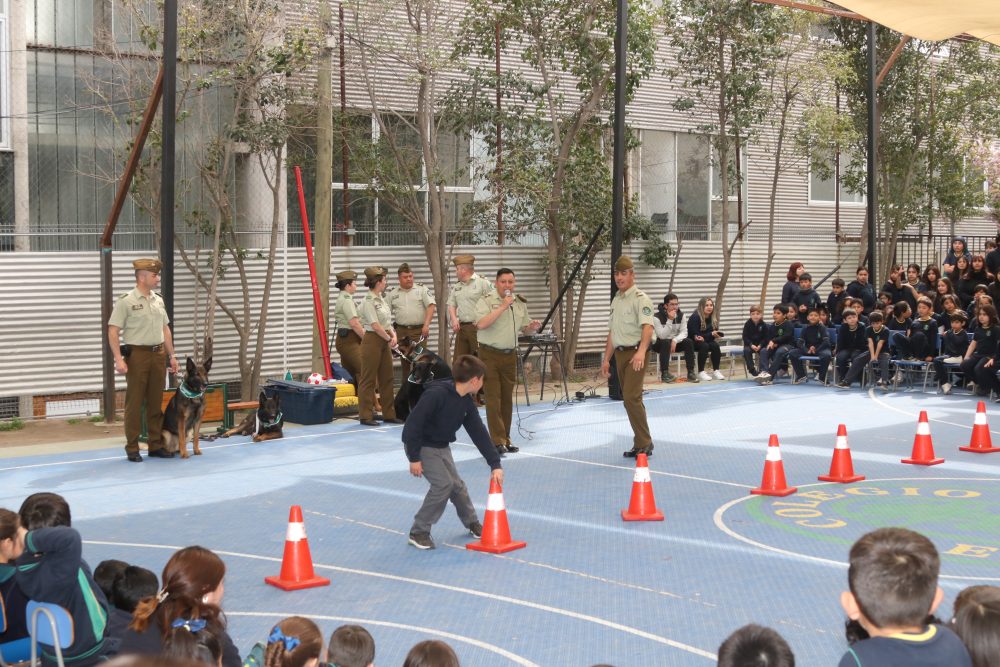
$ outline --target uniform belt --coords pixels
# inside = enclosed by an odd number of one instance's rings
[[[476,322],[472,321],[464,322],[460,321],[460,325],[465,326],[475,326]]]
[[[639,346],[637,343],[633,345],[627,345],[615,346],[614,350],[618,351],[633,350],[637,350]]]
[[[163,343],[155,345],[141,345],[129,344],[129,347],[133,350],[138,350],[157,353],[158,352],[163,351],[164,347]]]
[[[492,351],[503,354],[509,354],[515,351],[511,348],[507,349],[497,348],[493,346],[482,343],[478,343],[480,348],[486,348]]]
[[[412,324],[408,324],[398,323],[397,321],[396,325],[397,327],[416,328],[421,328],[423,327],[423,323]]]

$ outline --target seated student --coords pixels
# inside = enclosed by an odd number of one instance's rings
[[[224,596],[225,565],[216,554],[200,546],[192,546],[181,549],[173,554],[164,567],[161,577],[162,587],[156,595],[142,599],[135,609],[132,621],[121,642],[119,653],[123,655],[130,654],[156,655],[162,651],[162,646],[175,621],[205,620],[207,628],[217,637],[223,648],[222,667],[241,667],[242,661],[239,653],[225,629],[225,619],[220,605]]]
[[[933,361],[938,349],[938,325],[932,314],[933,304],[929,298],[922,296],[917,300],[917,317],[911,323],[908,337],[897,337],[897,349],[901,358],[906,359],[912,359],[929,362]]]
[[[883,314],[885,321],[892,317],[894,307],[896,302],[892,298],[892,294],[885,291],[879,293],[877,306],[875,310],[877,310]]]
[[[28,530],[24,538],[25,550],[18,559],[16,577],[17,585],[29,600],[58,605],[68,611],[73,625],[72,645],[62,650],[63,659],[68,664],[75,666],[95,665],[104,659],[105,632],[108,618],[108,605],[103,594],[94,581],[89,568],[82,558],[82,542],[80,534],[73,528],[62,525]],[[58,664],[50,646],[41,645],[42,665],[49,666]]]
[[[411,648],[404,661],[403,667],[460,667],[459,660],[453,649],[443,641],[435,640],[426,640],[418,643]]]
[[[69,506],[66,500],[58,494],[47,492],[39,492],[26,497],[19,509],[20,523],[29,531],[41,528],[60,526],[71,527],[71,515]]]
[[[16,560],[24,552],[24,538],[26,531],[22,526],[18,514],[6,509],[0,508],[0,611],[6,619],[6,628],[0,634],[0,652],[4,651],[4,645],[8,645],[6,656],[8,660],[20,659],[20,655],[12,658],[11,653],[16,645],[19,654],[30,655],[30,645],[27,639],[29,637],[25,611],[28,599],[18,587],[15,580],[16,568]]]
[[[798,312],[796,306],[792,304],[788,304],[786,312],[786,318],[793,326],[797,323],[798,319]]]
[[[795,346],[794,327],[795,319],[787,320],[788,305],[783,303],[775,305],[772,311],[773,323],[769,330],[768,343],[761,349],[760,354],[761,371],[756,378],[757,383],[762,385],[771,384],[779,371],[784,369],[788,356]]]
[[[961,364],[969,347],[970,343],[965,327],[967,317],[963,311],[957,311],[951,316],[950,327],[942,336],[942,354],[934,358],[933,362],[938,384],[942,393],[946,395],[950,393],[953,386],[949,380],[949,376],[944,367],[944,363]],[[960,371],[953,371],[960,375]]]
[[[360,625],[342,625],[333,632],[328,643],[327,658],[328,665],[339,667],[373,667],[375,656],[375,643],[369,632]]]
[[[808,273],[804,273],[799,276],[799,292],[793,296],[792,303],[795,307],[799,323],[803,325],[807,323],[808,319],[808,310],[819,306],[822,302],[820,296],[812,287],[812,276]]]
[[[838,380],[838,387],[845,388],[850,386],[845,379],[848,373],[848,367],[858,363],[862,371],[867,361],[867,348],[866,327],[858,322],[859,316],[853,308],[846,308],[843,313],[844,321],[838,331],[836,354],[836,371]],[[860,377],[860,370],[856,376]]]
[[[207,627],[207,622],[203,619],[177,619],[173,624],[163,641],[161,655],[168,658],[213,667],[220,667],[222,658],[222,647],[218,638]]]
[[[689,317],[688,324],[688,337],[694,341],[694,346],[697,353],[699,373],[697,377],[702,381],[721,380],[726,379],[721,370],[721,351],[718,341],[724,334],[719,330],[718,321],[718,315],[714,308],[714,300],[704,296],[699,302],[696,312]],[[705,370],[706,362],[710,356],[714,370],[710,376]]]
[[[928,288],[927,284],[922,281],[921,267],[918,264],[912,263],[907,266],[906,273],[906,282],[913,290],[917,297],[926,293]],[[915,305],[911,304],[911,307],[915,308]]]
[[[996,376],[995,357],[997,353],[1000,339],[1000,328],[996,309],[991,305],[984,305],[979,310],[978,315],[979,325],[975,331],[960,367],[968,389],[975,386],[975,393],[980,396],[987,396],[996,384]]]
[[[291,616],[277,623],[270,631],[266,644],[257,642],[244,662],[244,667],[318,667],[322,646],[322,636],[320,630],[312,620],[299,616]]]
[[[719,646],[717,667],[795,667],[794,655],[785,639],[773,629],[749,623],[734,632]]]
[[[1000,587],[981,585],[969,587],[960,592],[955,601],[953,618],[950,626],[963,642],[970,654],[973,667],[995,667],[1000,664]]]
[[[953,295],[946,295],[941,298],[940,303],[941,308],[939,313],[935,314],[939,325],[939,330],[946,330],[950,328],[950,319],[952,315],[959,312],[966,315],[968,320],[968,314],[963,310],[959,306],[958,298]]]
[[[106,655],[117,655],[123,637],[131,621],[135,610],[141,600],[156,595],[160,587],[155,573],[145,568],[129,565],[114,582],[108,599],[111,606],[108,627],[106,634]]]
[[[742,336],[743,344],[743,355],[748,377],[755,378],[760,371],[755,363],[755,359],[759,358],[760,351],[767,344],[769,330],[768,326],[763,320],[762,308],[757,304],[750,307],[749,318],[744,324]]]
[[[856,299],[860,299],[862,303],[860,308],[858,308],[859,316],[866,316],[875,308],[876,302],[876,293],[873,285],[868,282],[869,274],[868,269],[863,266],[858,266],[856,273],[856,279],[849,284],[846,290],[848,295]]]
[[[868,319],[861,310],[862,302],[860,299],[854,299],[848,296],[844,301],[844,310],[853,309],[858,317],[858,324],[864,327],[868,327]]]
[[[808,314],[808,324],[802,331],[796,346],[789,355],[795,374],[794,384],[802,384],[808,381],[802,357],[806,356],[815,356],[820,358],[816,363],[817,376],[820,383],[825,384],[828,367],[832,356],[830,338],[827,328],[821,324],[817,308],[811,308]]]
[[[845,290],[845,281],[840,278],[833,278],[831,285],[831,291],[827,298],[826,307],[832,322],[837,325],[842,324],[842,311],[845,306],[844,301],[848,296]]]
[[[664,301],[655,314],[653,324],[656,337],[652,349],[659,354],[661,380],[668,383],[677,380],[669,371],[669,363],[672,355],[679,352],[684,353],[688,382],[699,382],[694,369],[694,345],[692,340],[688,337],[687,318],[679,308],[679,299],[675,294],[669,293],[664,297]]]
[[[820,323],[829,329],[833,325],[831,319],[830,313],[825,305],[820,305],[817,309],[820,319]]]
[[[900,301],[905,301],[910,305],[911,309],[915,308],[917,298],[920,293],[906,280],[906,272],[901,265],[895,265],[890,268],[889,278],[883,286],[882,291],[890,295],[892,303],[894,304]]]
[[[867,350],[864,355],[858,355],[853,361],[847,374],[837,386],[845,389],[861,377],[865,367],[870,361],[875,360],[878,364],[878,388],[888,390],[890,356],[887,350],[888,338],[888,330],[884,327],[882,314],[877,310],[872,312],[869,318],[870,324],[865,331],[865,336],[867,340]]]
[[[112,598],[112,593],[114,582],[123,575],[125,570],[130,565],[124,561],[113,559],[106,559],[98,564],[93,571],[93,578],[109,603],[113,605]]]
[[[883,528],[868,533],[855,542],[850,551],[848,576],[849,590],[841,593],[841,604],[850,619],[859,621],[870,637],[852,644],[839,663],[839,667],[972,667],[969,655],[959,638],[945,626],[925,623],[926,616],[934,612],[944,595],[938,584],[940,562],[937,550],[931,541],[918,533],[902,528]]]
[[[907,301],[899,301],[893,305],[892,317],[887,318],[886,327],[889,331],[889,353],[895,356],[900,356],[899,349],[898,340],[909,336],[912,312]]]

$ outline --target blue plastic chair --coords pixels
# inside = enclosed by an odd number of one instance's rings
[[[33,601],[29,601],[27,608],[27,616],[29,620],[29,632],[31,639],[31,666],[36,667],[39,663],[38,648],[39,644],[53,647],[58,667],[64,667],[64,661],[62,655],[62,650],[71,646],[74,641],[74,631],[72,618],[68,610],[56,604]],[[44,615],[44,621],[40,624],[38,619]]]

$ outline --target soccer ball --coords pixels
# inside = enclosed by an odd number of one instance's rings
[[[314,385],[324,384],[325,380],[324,375],[317,373],[312,373],[307,379],[307,383]]]

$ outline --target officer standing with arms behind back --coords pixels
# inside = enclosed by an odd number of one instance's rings
[[[414,282],[414,275],[408,264],[404,262],[397,269],[399,285],[386,294],[385,299],[390,308],[398,339],[408,337],[415,342],[421,338],[425,339],[429,338],[430,327],[436,308],[436,302],[433,293],[423,284]],[[403,383],[411,373],[411,364],[405,356],[401,361]]]
[[[162,263],[155,259],[139,259],[134,261],[136,287],[119,298],[108,322],[109,345],[113,354],[116,372],[126,375],[125,419],[126,453],[129,461],[142,462],[138,444],[142,423],[142,409],[145,402],[149,457],[172,458],[175,454],[166,450],[162,438],[162,399],[168,358],[172,374],[178,372],[179,365],[174,353],[174,347],[165,305],[160,295],[152,290],[159,286]]]
[[[353,298],[357,288],[356,284],[357,272],[345,270],[336,274],[337,281],[335,285],[340,291],[334,309],[334,316],[336,333],[335,348],[340,356],[341,364],[351,374],[356,391],[360,383],[361,369],[361,344],[364,337],[365,331],[361,324],[356,305]]]
[[[376,386],[380,397],[385,423],[404,423],[395,416],[393,384],[393,368],[391,350],[397,348],[397,338],[391,323],[391,315],[383,297],[387,281],[385,267],[369,266],[364,271],[366,277],[365,286],[370,288],[359,309],[360,320],[365,332],[361,347],[361,377],[358,390],[360,423],[369,426],[379,426],[374,413]]]
[[[642,396],[647,351],[653,334],[653,307],[650,298],[635,286],[634,265],[630,257],[620,256],[614,266],[614,278],[618,291],[612,301],[608,335],[601,370],[604,377],[610,377],[610,363],[615,362],[625,408],[634,434],[633,449],[623,452],[624,457],[634,457],[640,453],[652,456],[653,446]]]
[[[493,442],[499,453],[516,453],[520,449],[511,443],[510,437],[513,403],[513,392],[516,381],[518,339],[519,333],[534,333],[542,326],[539,321],[531,319],[527,311],[525,297],[514,294],[515,282],[514,272],[507,267],[497,271],[496,288],[480,300],[476,308],[479,350],[479,355],[486,368],[484,386],[488,428]]]

